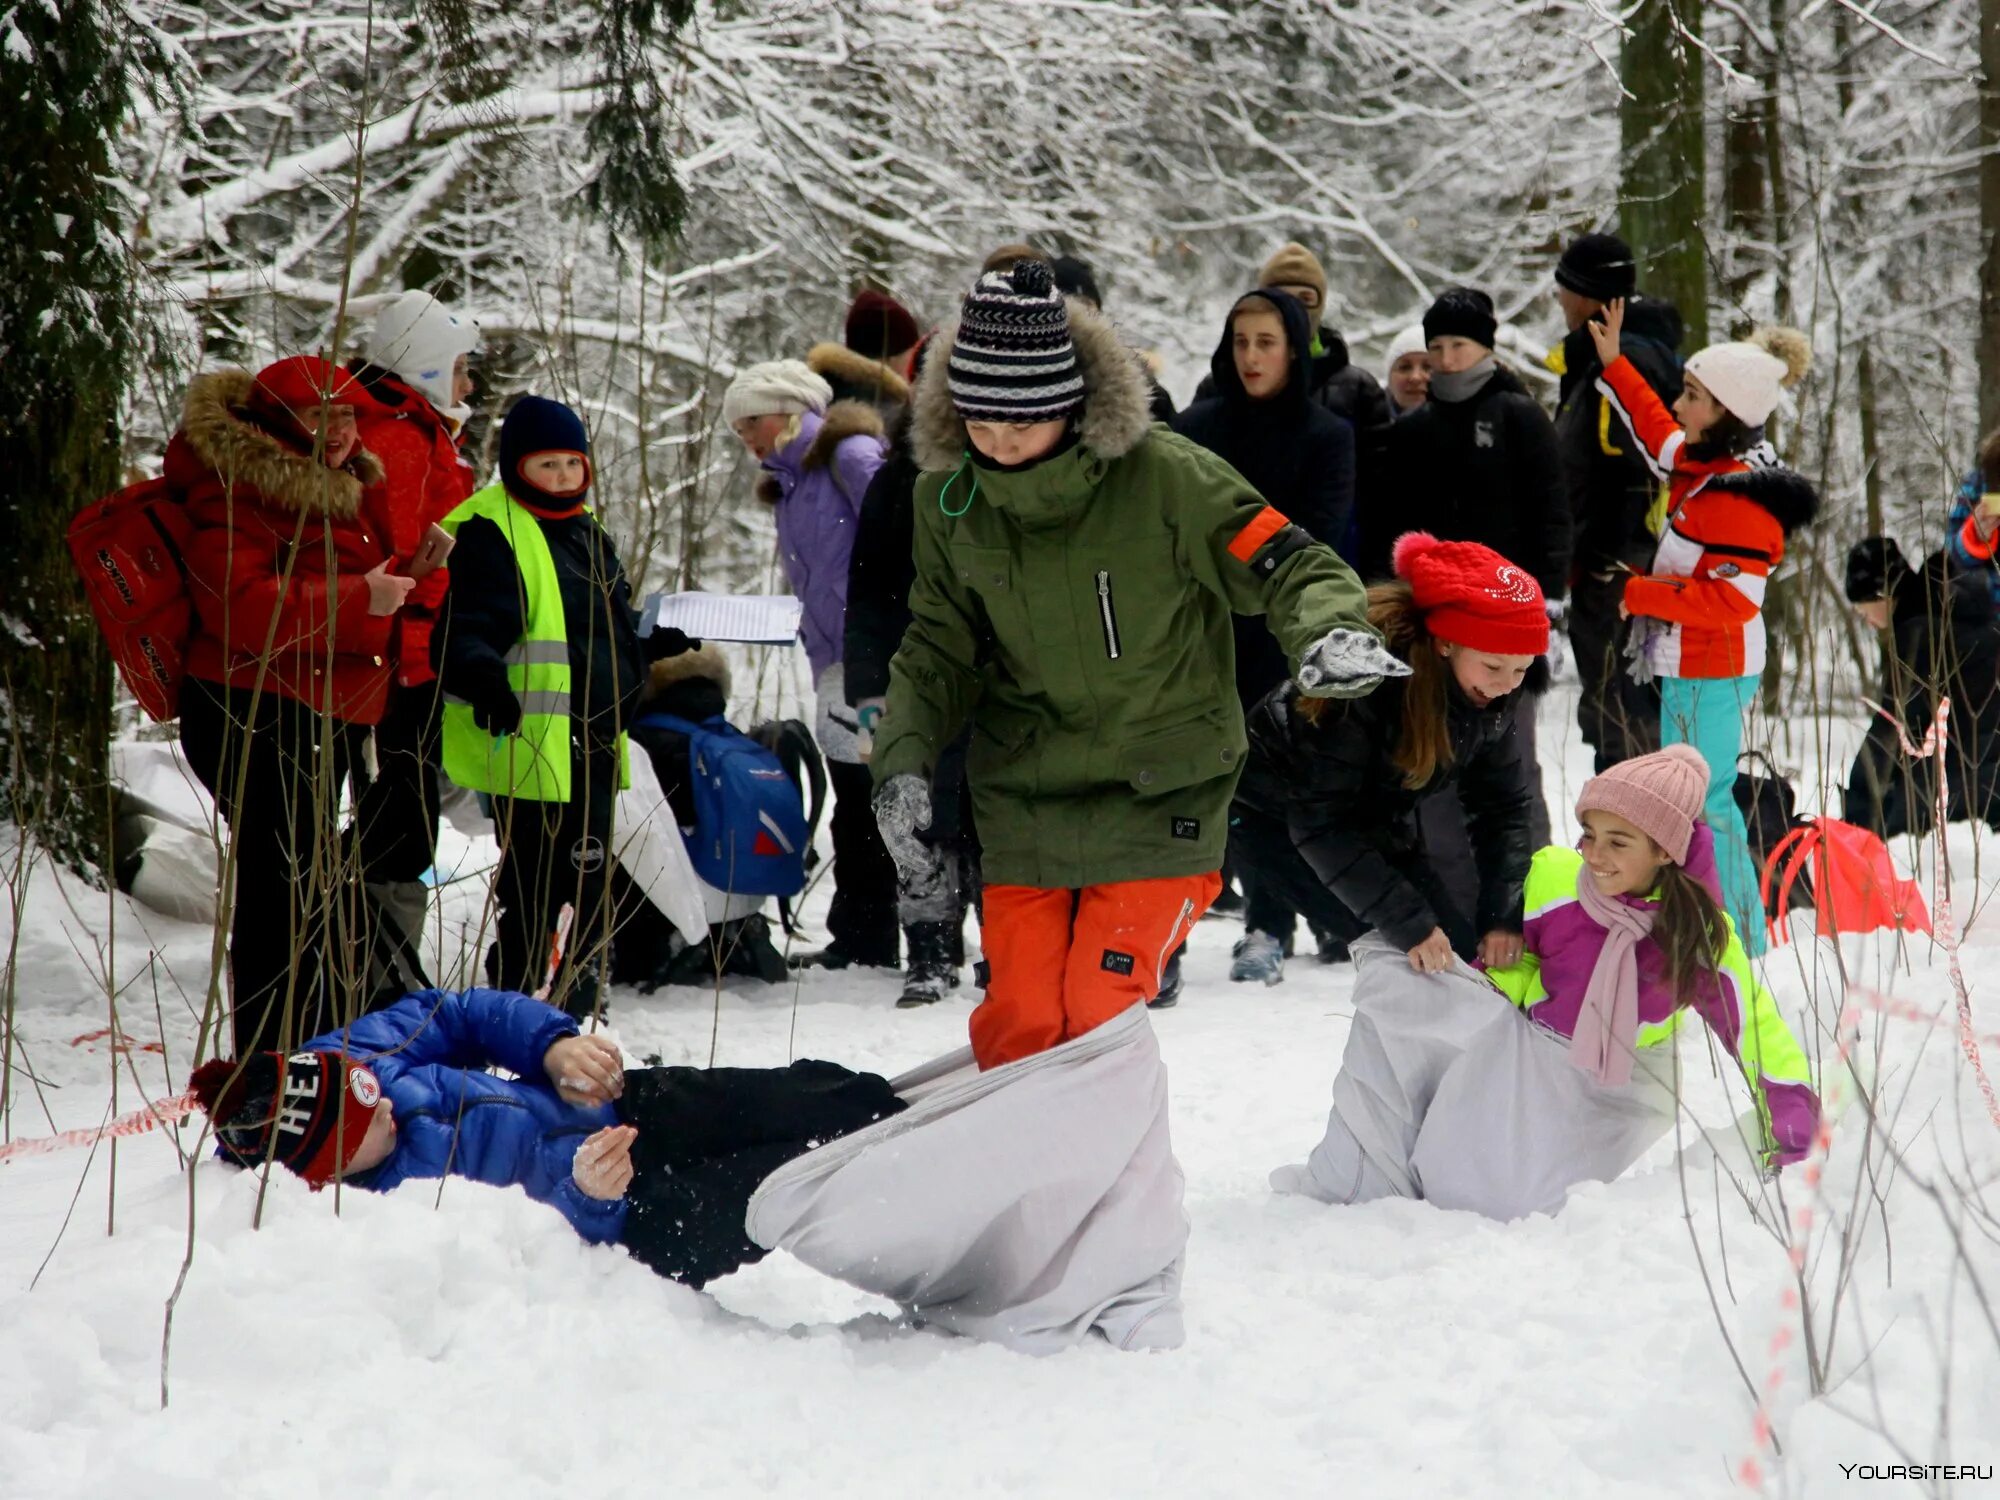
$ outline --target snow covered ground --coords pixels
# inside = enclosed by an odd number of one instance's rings
[[[1683,1050],[1692,1081],[1684,1170],[1668,1141],[1622,1182],[1578,1192],[1562,1215],[1505,1226],[1408,1202],[1340,1210],[1271,1195],[1264,1178],[1315,1140],[1346,1029],[1352,971],[1296,960],[1272,990],[1227,983],[1230,923],[1197,930],[1183,1003],[1158,1017],[1192,1222],[1185,1349],[1139,1357],[1092,1344],[1043,1361],[899,1326],[890,1309],[777,1256],[701,1295],[655,1278],[614,1249],[585,1248],[557,1215],[517,1194],[454,1181],[437,1193],[314,1195],[280,1173],[253,1228],[257,1181],[207,1160],[186,1175],[170,1132],[137,1139],[108,1146],[0,1165],[0,1495],[110,1499],[186,1491],[228,1496],[1021,1495],[1689,1496],[1726,1493],[1751,1445],[1751,1405],[1723,1329],[1757,1385],[1778,1370],[1772,1495],[2000,1494],[2000,1480],[1883,1482],[1841,1465],[2000,1464],[1999,1140],[1949,1028],[1867,1019],[1865,1068],[1904,1164],[1867,1152],[1867,1110],[1846,1110],[1820,1195],[1789,1173],[1782,1207],[1745,1173],[1728,1128],[1748,1096],[1697,1042]],[[41,1088],[16,1082],[13,1137],[95,1123],[138,1102],[185,1080],[209,933],[40,873],[20,916],[17,1036]],[[961,1044],[971,995],[916,1013],[894,1011],[891,979],[816,975],[793,987],[613,994],[612,1031],[633,1059],[765,1066],[808,1054],[892,1072]],[[1775,1227],[1803,1204],[1816,1213],[1807,1259],[1815,1350],[1825,1350],[1843,1238],[1853,1243],[1830,1354],[1832,1393],[1807,1403],[1803,1336],[1773,1360],[1773,1331],[1802,1325],[1783,1305],[1787,1252],[1738,1195],[1740,1180]],[[1831,1064],[1832,956],[1806,934],[1770,962],[1771,983]],[[1560,691],[1543,708],[1549,796],[1560,828],[1586,767]],[[2000,1034],[2000,917],[1981,912],[1965,954],[1982,1031]],[[121,1021],[138,1049],[114,1061],[94,955],[114,920]],[[1942,961],[1920,944],[1894,993],[1949,1019]],[[162,1402],[162,1314],[191,1243],[191,1249]],[[1849,941],[1848,963],[1886,979],[1887,946]],[[1970,836],[1953,830],[1961,903],[1975,893]]]

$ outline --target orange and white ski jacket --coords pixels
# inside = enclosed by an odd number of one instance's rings
[[[1694,456],[1687,451],[1686,434],[1639,371],[1622,355],[1601,376],[1598,387],[1631,431],[1654,474],[1668,487],[1665,518],[1650,572],[1628,579],[1622,599],[1630,615],[1658,623],[1646,641],[1646,656],[1656,677],[1715,679],[1760,674],[1765,662],[1766,638],[1762,612],[1768,577],[1783,558],[1786,537],[1816,513],[1818,496],[1801,476],[1779,465],[1771,448],[1761,443],[1744,455]]]

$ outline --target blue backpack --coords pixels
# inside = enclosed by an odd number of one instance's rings
[[[696,827],[686,835],[687,850],[696,872],[707,884],[730,894],[789,897],[803,889],[811,832],[799,788],[775,754],[719,716],[698,723],[656,711],[635,721],[635,726],[651,725],[684,734],[689,741],[689,777],[696,813]]]

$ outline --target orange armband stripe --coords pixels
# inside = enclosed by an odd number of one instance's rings
[[[1267,505],[1238,534],[1228,547],[1229,554],[1242,563],[1249,564],[1259,549],[1278,532],[1290,524],[1289,519],[1274,507]]]

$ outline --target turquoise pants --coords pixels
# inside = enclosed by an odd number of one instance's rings
[[[1744,826],[1733,792],[1742,740],[1744,713],[1758,687],[1759,678],[1749,676],[1732,679],[1662,679],[1661,745],[1684,743],[1695,749],[1707,763],[1710,777],[1705,813],[1713,833],[1718,870],[1726,905],[1747,956],[1755,958],[1766,950],[1766,925],[1756,868],[1749,852]]]

